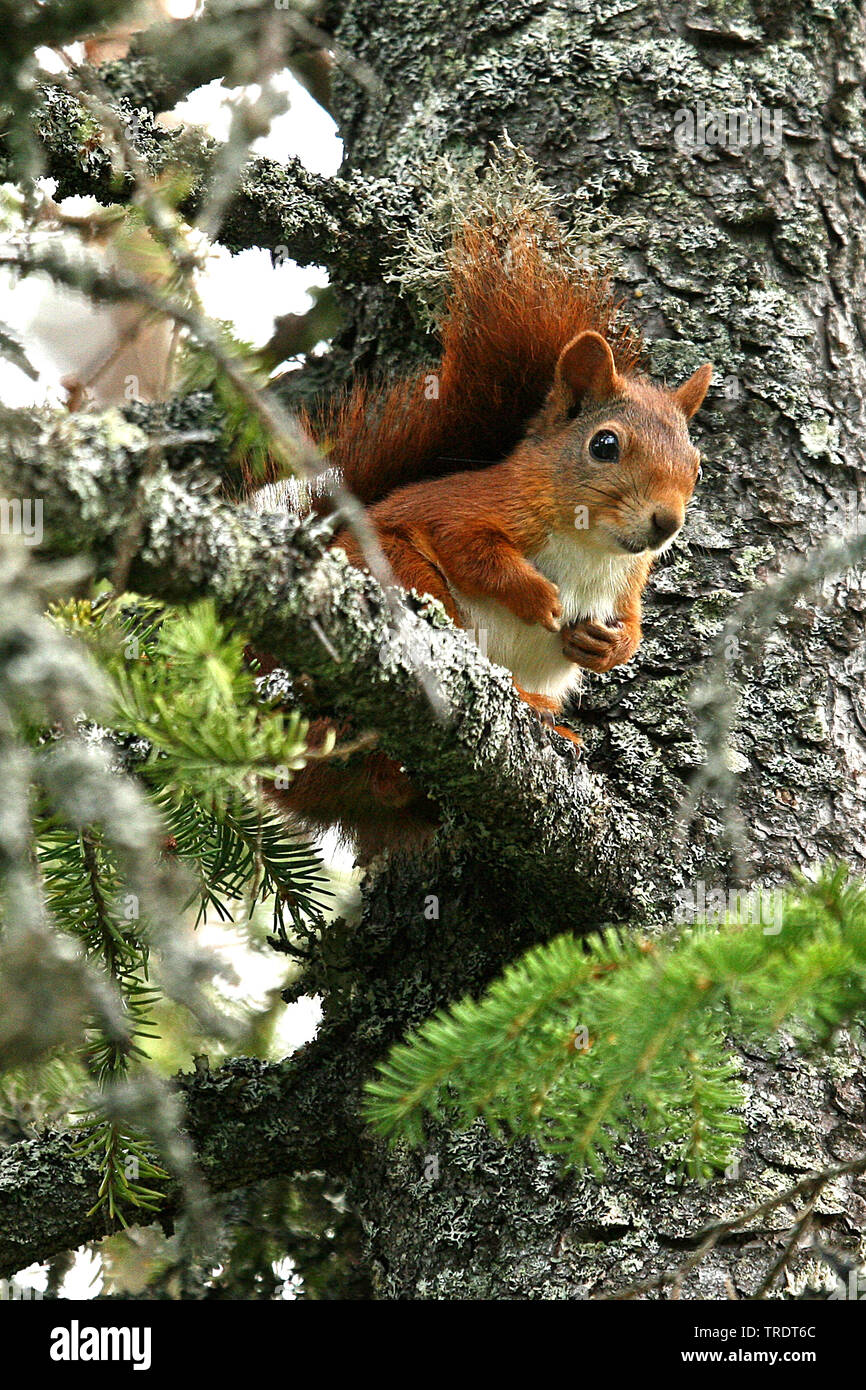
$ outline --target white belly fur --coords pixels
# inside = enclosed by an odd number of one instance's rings
[[[470,598],[452,586],[451,590],[466,629],[490,661],[509,670],[522,689],[561,700],[581,683],[582,669],[563,656],[560,636],[536,624],[527,624],[494,600]],[[585,618],[608,624],[616,615],[619,600],[625,589],[636,560],[628,554],[614,555],[597,549],[578,535],[553,535],[540,552],[527,558],[559,588],[563,625]]]

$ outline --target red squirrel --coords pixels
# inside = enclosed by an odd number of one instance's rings
[[[439,599],[456,626],[469,630],[492,662],[510,670],[518,692],[558,733],[579,743],[573,731],[553,723],[585,669],[601,673],[629,660],[641,641],[641,596],[653,562],[679,532],[700,471],[700,459],[686,428],[705,397],[714,369],[707,363],[671,392],[638,373],[640,341],[622,319],[606,277],[570,272],[543,251],[543,230],[529,219],[503,243],[491,229],[466,225],[454,240],[440,364],[377,391],[360,384],[329,410],[319,436],[329,445],[328,461],[363,504],[398,583]],[[364,859],[385,846],[413,844],[436,824],[436,810],[394,761],[377,752],[352,765],[311,762],[277,799],[299,819],[317,828],[337,823]],[[332,540],[358,568],[366,565],[357,538],[345,527]],[[311,743],[321,743],[327,723],[312,725]]]

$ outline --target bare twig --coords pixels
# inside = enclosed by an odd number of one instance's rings
[[[779,1256],[770,1269],[754,1295],[755,1299],[762,1299],[768,1294],[779,1275],[784,1271],[795,1252],[803,1236],[811,1226],[814,1208],[820,1189],[816,1187],[806,1204],[800,1217],[792,1229],[790,1236]]]
[[[616,1292],[599,1296],[599,1301],[616,1301],[629,1299],[671,1285],[678,1287],[686,1276],[710,1253],[720,1240],[736,1231],[746,1223],[766,1215],[780,1207],[794,1202],[801,1197],[807,1197],[807,1205],[794,1228],[791,1239],[754,1296],[763,1299],[780,1270],[785,1267],[802,1230],[811,1218],[815,1202],[826,1185],[840,1177],[860,1175],[866,1171],[866,1155],[857,1159],[825,1169],[805,1177],[789,1188],[748,1208],[734,1216],[704,1228],[693,1237],[701,1243],[683,1263],[675,1268],[630,1285]]]
[[[297,38],[311,47],[328,51],[341,68],[359,85],[375,96],[382,92],[384,84],[375,72],[366,64],[349,53],[331,34],[312,24],[297,11],[289,11],[283,16]]]
[[[742,828],[736,820],[736,776],[728,755],[729,738],[735,723],[740,687],[729,671],[729,653],[732,649],[741,655],[743,666],[760,660],[760,642],[779,614],[790,611],[801,596],[830,575],[842,572],[866,557],[866,535],[860,533],[830,544],[819,544],[781,574],[746,594],[729,614],[701,682],[691,695],[700,720],[706,753],[705,761],[694,777],[678,811],[681,832],[691,823],[703,795],[712,795],[726,810],[728,832],[742,873]]]

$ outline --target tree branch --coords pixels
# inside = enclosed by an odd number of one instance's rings
[[[369,179],[355,173],[348,179],[311,174],[295,157],[280,163],[258,156],[247,163],[226,211],[218,240],[232,252],[259,246],[304,265],[325,265],[349,283],[381,275],[383,264],[395,253],[409,221],[411,205],[406,188],[392,181]],[[118,178],[104,133],[82,103],[56,85],[46,84],[37,117],[37,130],[45,152],[46,174],[57,180],[56,199],[89,194],[105,204],[127,201],[135,186],[130,176]],[[134,107],[126,97],[116,100],[118,117],[127,123],[131,141],[152,178],[174,169],[183,169],[193,182],[179,209],[192,219],[200,209],[221,146],[195,129],[166,130],[145,110]],[[0,171],[7,162],[0,156]]]
[[[182,602],[209,595],[225,617],[235,620],[256,644],[313,680],[316,706],[350,714],[357,727],[378,729],[383,749],[399,759],[460,825],[470,825],[480,859],[530,897],[543,886],[550,907],[567,902],[569,921],[585,906],[590,917],[635,915],[638,907],[630,891],[638,864],[650,854],[635,820],[579,764],[573,747],[545,730],[516,696],[508,674],[491,667],[466,635],[452,630],[439,607],[426,598],[407,603],[402,631],[395,635],[390,606],[374,579],[351,568],[339,553],[328,552],[315,525],[286,514],[257,517],[195,490],[164,469],[142,481],[150,442],[138,428],[114,417],[41,416],[31,418],[29,431],[10,430],[0,463],[0,496],[38,498],[43,502],[46,542],[54,555],[92,551],[102,572],[108,574],[139,498],[142,506],[141,535],[129,576],[132,587],[167,601]],[[435,682],[440,717],[435,717],[426,691]]]
[[[332,1088],[345,1088],[346,1066],[323,1037],[280,1065],[244,1058],[227,1062],[216,1071],[175,1078],[184,1102],[188,1131],[209,1190],[222,1193],[273,1175],[324,1168],[330,1175],[345,1175],[357,1141],[355,1128],[347,1124],[345,1110]],[[9,1277],[26,1266],[117,1231],[104,1206],[92,1215],[102,1174],[97,1155],[77,1153],[76,1144],[85,1132],[73,1131],[15,1143],[0,1153],[0,1278]],[[141,1210],[140,1224],[173,1219],[181,1205],[178,1185],[167,1186],[165,1204],[158,1213]]]

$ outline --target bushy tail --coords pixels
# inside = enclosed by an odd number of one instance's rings
[[[328,467],[339,471],[344,485],[367,507],[402,485],[495,463],[513,451],[546,398],[562,347],[580,332],[593,329],[607,338],[621,374],[634,372],[640,357],[640,339],[621,317],[609,278],[596,272],[576,269],[566,256],[557,223],[529,211],[509,217],[507,229],[493,221],[466,223],[454,239],[449,261],[449,284],[440,328],[441,360],[389,385],[358,384],[303,425],[324,449]],[[336,825],[365,861],[384,848],[418,849],[430,838],[439,820],[436,805],[413,785],[399,764],[381,753],[357,755],[350,763],[314,761],[296,775],[288,791],[272,793],[283,809],[313,831]],[[310,728],[310,744],[315,750],[332,724],[323,719]],[[324,488],[312,504],[323,512],[331,504]]]
[[[373,505],[400,485],[494,463],[512,451],[546,397],[561,348],[584,329],[606,336],[621,374],[635,371],[641,351],[638,334],[623,320],[608,276],[564,263],[558,230],[534,213],[511,220],[507,234],[494,226],[466,223],[454,239],[449,262],[449,286],[440,331],[441,361],[389,386],[358,385],[336,400],[314,430],[349,490],[365,505]]]

